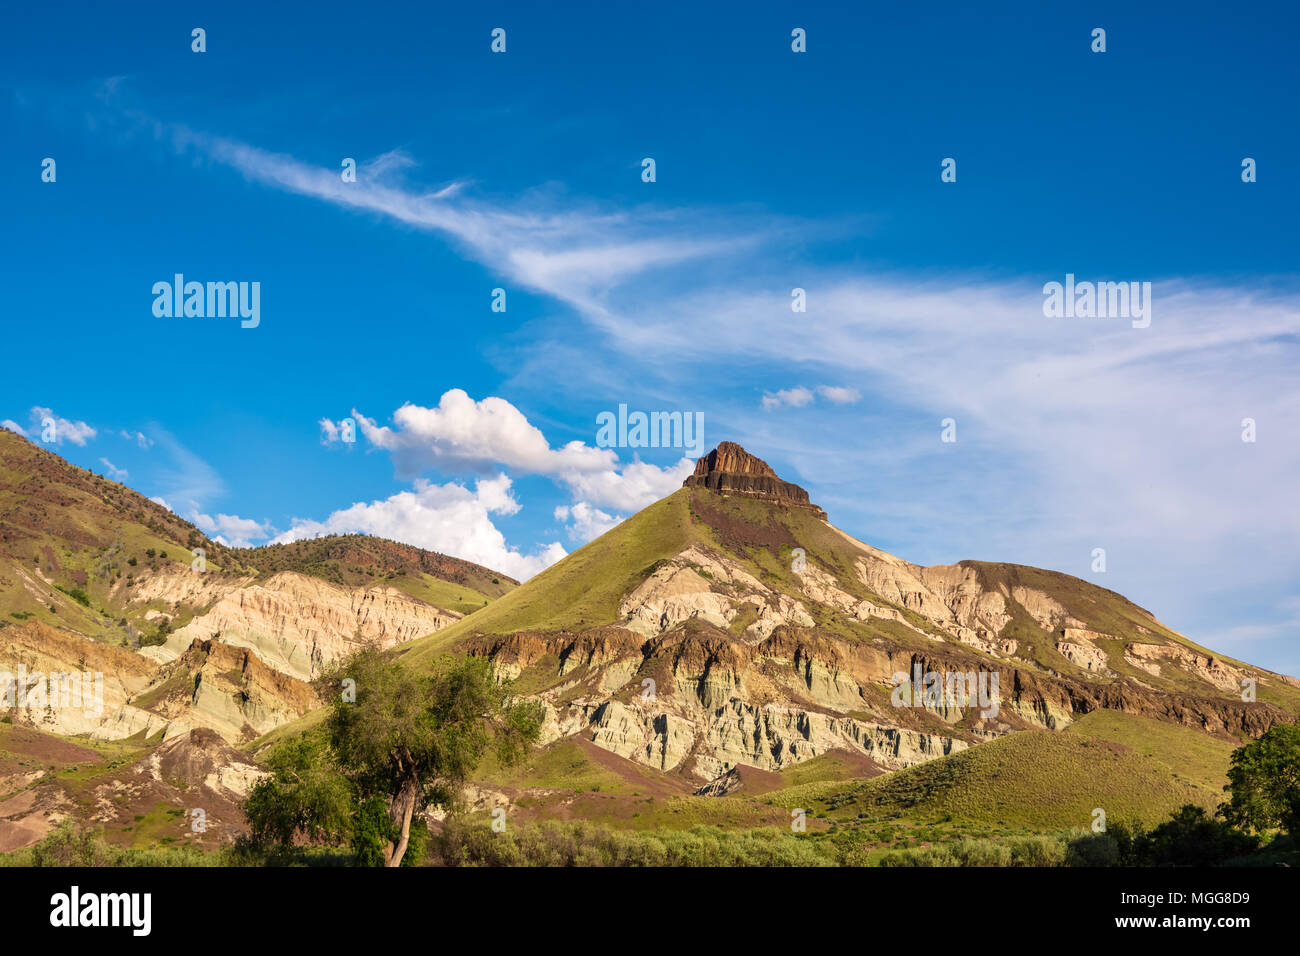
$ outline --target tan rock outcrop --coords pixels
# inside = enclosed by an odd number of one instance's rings
[[[619,610],[622,626],[645,635],[657,634],[688,620],[701,620],[725,629],[744,611],[755,618],[745,629],[746,639],[757,642],[763,640],[783,625],[812,626],[814,622],[807,610],[798,600],[767,587],[733,561],[696,546],[692,546],[663,563],[621,602]]]
[[[249,649],[219,642],[195,639],[184,655],[162,667],[152,683],[133,699],[133,703],[171,720],[167,736],[197,728],[211,729],[233,743],[245,742],[306,714],[319,703],[310,685],[268,667]]]
[[[252,649],[267,666],[301,680],[311,680],[323,666],[370,642],[384,649],[429,634],[459,619],[461,615],[435,607],[388,586],[353,588],[336,585],[294,572],[280,572],[261,583],[236,588],[221,596],[206,614],[196,618],[172,634],[158,657],[175,660],[197,639],[207,640],[217,637],[229,644]]]
[[[1247,675],[1245,671],[1220,659],[1177,644],[1149,644],[1136,642],[1128,644],[1125,650],[1125,661],[1156,676],[1161,676],[1161,662],[1171,663],[1222,690],[1241,691],[1242,681]]]
[[[890,602],[916,612],[962,642],[993,653],[1015,653],[1016,643],[998,637],[1010,618],[1003,593],[983,588],[974,568],[958,565],[924,567],[911,564],[877,549],[862,545],[869,553],[857,561],[855,567],[859,580],[870,590]]]
[[[1104,651],[1089,644],[1074,643],[1066,641],[1058,641],[1055,645],[1056,650],[1071,662],[1087,670],[1101,674],[1108,674],[1113,673],[1108,666],[1108,658]]]
[[[114,719],[114,715],[125,707],[130,697],[148,684],[157,665],[129,649],[94,641],[74,632],[52,628],[36,622],[0,629],[0,695],[4,695],[0,709],[7,709],[17,721],[44,731],[68,736],[93,733]],[[18,688],[20,674],[25,680],[26,688]],[[135,723],[137,730],[149,721]]]

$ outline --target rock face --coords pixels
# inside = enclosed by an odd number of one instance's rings
[[[187,790],[205,788],[234,800],[245,798],[256,782],[267,775],[266,771],[257,765],[244,754],[228,745],[221,736],[210,730],[197,729],[176,737],[154,750],[147,759],[132,769],[135,775],[181,787]]]
[[[144,655],[31,622],[0,631],[0,709],[14,722],[47,732],[68,736],[86,735],[99,740],[119,740],[139,735],[147,739],[163,735],[169,739],[198,727],[214,731],[228,740],[242,743],[304,714],[318,703],[310,686],[263,664],[251,651],[218,642],[195,640],[181,657],[160,667]]]
[[[1188,648],[1175,645],[1158,645],[1142,643],[1132,643],[1126,648],[1125,657],[1126,661],[1156,676],[1161,674],[1161,660],[1167,664],[1172,662],[1176,668],[1192,673],[1221,690],[1236,691],[1241,689],[1243,680],[1247,675],[1245,671],[1210,655],[1199,654]]]
[[[302,681],[311,680],[322,667],[370,642],[386,648],[429,634],[460,619],[460,614],[435,607],[388,586],[361,588],[340,586],[295,572],[280,572],[261,583],[235,587],[220,597],[209,611],[173,633],[166,645],[151,650],[151,656],[163,661],[172,660],[187,651],[195,639],[207,640],[216,637],[229,644],[252,649],[268,666]]]
[[[135,651],[32,621],[0,629],[0,709],[17,722],[63,736],[85,734],[99,740],[171,738],[199,727],[214,731],[230,742],[242,743],[303,715],[318,703],[307,683],[326,665],[368,642],[385,648],[419,637],[459,620],[460,615],[436,607],[388,586],[347,587],[295,572],[280,572],[259,583],[247,576],[200,574],[187,569],[159,572],[143,577],[131,602],[209,607],[170,635],[167,643]],[[151,611],[159,620],[172,614]],[[21,695],[16,682],[25,681]]]
[[[657,634],[687,619],[700,619],[726,629],[743,613],[754,619],[742,632],[751,641],[763,640],[784,623],[810,627],[815,623],[799,600],[769,588],[731,559],[692,546],[667,561],[621,602],[619,612],[626,628],[647,635]]]
[[[726,442],[700,461],[677,498],[679,511],[661,508],[666,525],[679,521],[686,532],[677,548],[638,555],[642,573],[630,576],[606,618],[574,632],[537,629],[470,635],[458,647],[491,660],[503,677],[518,678],[546,708],[545,741],[571,736],[653,769],[709,783],[708,793],[726,793],[735,788],[737,766],[769,774],[835,751],[880,770],[895,770],[954,753],[997,736],[1027,729],[1061,730],[1092,710],[1109,709],[1188,726],[1224,739],[1258,736],[1295,711],[1292,679],[1209,655],[1118,594],[1063,574],[1015,565],[971,561],[925,567],[872,547],[795,509],[812,509],[803,490],[781,481],[763,461]],[[1247,677],[1268,688],[1278,702],[1242,700],[1241,687]],[[717,496],[752,498],[765,507],[720,510]]]
[[[212,640],[195,640],[180,658],[162,666],[151,685],[131,702],[169,720],[166,732],[167,739],[196,727],[214,731],[226,739],[243,743],[301,716],[319,704],[310,685],[266,666],[252,650]]]
[[[529,671],[555,683],[537,696],[546,708],[545,742],[580,733],[599,747],[657,770],[679,772],[698,781],[711,781],[739,765],[773,772],[836,750],[868,757],[880,769],[899,769],[956,752],[1000,734],[1030,728],[1061,730],[1078,716],[1103,708],[1180,724],[1223,737],[1257,736],[1288,717],[1275,705],[1157,691],[1124,679],[1109,683],[1042,674],[1027,664],[981,656],[960,644],[935,641],[926,651],[820,635],[810,629],[784,626],[756,643],[696,616],[650,637],[622,627],[598,628],[576,634],[519,633],[477,640],[465,649],[490,658],[505,677]],[[897,676],[917,672],[927,673],[997,674],[996,712],[987,716],[974,701],[899,702],[890,694]]]
[[[700,781],[710,781],[738,765],[774,772],[834,750],[867,756],[882,768],[898,769],[964,749],[971,744],[953,724],[964,716],[960,709],[898,711],[869,685],[887,685],[893,674],[911,669],[915,658],[908,652],[889,654],[783,627],[764,637],[734,636],[699,615],[648,638],[624,628],[602,628],[576,635],[517,634],[471,646],[470,651],[488,656],[506,676],[539,666],[567,679],[540,695],[548,710],[547,739],[583,733],[599,747],[661,771],[680,771]]]
[[[0,630],[0,695],[0,707],[17,722],[48,732],[70,736],[95,732],[127,708],[129,698],[146,687],[155,667],[149,660],[126,649],[96,642],[74,633],[32,622]],[[153,731],[161,730],[165,721],[157,720]]]
[[[807,509],[812,511],[825,521],[826,515],[822,509],[811,503],[807,491],[798,485],[781,480],[767,463],[745,451],[739,444],[724,442],[697,461],[695,472],[685,480],[684,487],[696,486],[707,488],[725,495],[755,498],[782,505]]]

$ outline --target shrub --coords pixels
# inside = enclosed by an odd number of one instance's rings
[[[1066,844],[1063,836],[1055,835],[1034,835],[1009,838],[1005,841],[1011,849],[1011,866],[1032,867],[1047,867],[1064,865],[1066,853]]]
[[[31,865],[37,867],[106,867],[118,865],[120,852],[107,844],[99,830],[79,830],[71,820],[65,820],[31,850]]]
[[[1135,856],[1139,865],[1156,866],[1204,866],[1220,864],[1228,859],[1253,852],[1260,846],[1260,837],[1242,833],[1225,822],[1210,818],[1202,807],[1188,804],[1173,814],[1169,819],[1135,842]]]
[[[948,847],[942,845],[894,851],[883,857],[880,862],[881,867],[949,867],[962,865]]]
[[[451,866],[612,866],[633,867],[664,866],[819,866],[833,864],[829,852],[805,837],[772,830],[726,831],[714,827],[698,826],[686,831],[663,830],[650,833],[613,830],[601,825],[582,822],[515,825],[496,833],[489,825],[452,817],[432,840],[431,856],[434,861]]]
[[[1069,842],[1066,853],[1066,865],[1073,867],[1110,867],[1118,865],[1120,860],[1120,848],[1117,839],[1109,833],[1084,833]]]
[[[1004,842],[987,839],[965,839],[953,847],[954,854],[962,866],[977,867],[1004,867],[1012,865],[1012,850]]]

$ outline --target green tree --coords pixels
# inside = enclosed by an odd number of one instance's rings
[[[506,766],[519,760],[539,735],[542,714],[537,704],[513,701],[508,686],[497,682],[487,659],[466,658],[432,675],[416,674],[378,651],[370,648],[357,653],[332,675],[338,688],[346,678],[355,681],[355,704],[338,694],[325,724],[338,765],[365,798],[382,795],[389,799],[388,816],[395,834],[382,851],[386,866],[399,866],[408,846],[412,819],[429,806],[454,807],[467,779],[490,749]]]
[[[513,699],[508,685],[496,682],[490,662],[477,657],[447,662],[434,674],[417,674],[376,649],[364,649],[332,669],[319,682],[330,698],[329,712],[318,736],[304,735],[272,763],[273,777],[258,783],[245,805],[254,842],[290,846],[296,837],[351,844],[359,862],[399,867],[411,849],[419,853],[421,830],[412,835],[412,823],[421,823],[428,807],[456,808],[465,782],[490,750],[506,765],[516,762],[539,737],[542,712],[538,704]]]
[[[1278,826],[1293,836],[1300,833],[1300,724],[1279,724],[1257,739],[1234,751],[1228,775],[1229,782],[1224,788],[1230,795],[1230,800],[1220,808],[1220,813],[1227,822],[1242,829],[1259,832]]]
[[[1169,820],[1156,827],[1137,841],[1137,854],[1140,866],[1215,866],[1231,858],[1249,854],[1259,847],[1259,838],[1236,830],[1231,824],[1211,818],[1201,806],[1188,804],[1173,813]]]
[[[250,792],[244,806],[253,843],[258,846],[276,845],[289,848],[298,837],[313,842],[328,842],[338,834],[347,832],[350,826],[356,800],[352,785],[340,775],[332,764],[328,742],[322,732],[316,730],[291,739],[277,747],[266,761],[273,775],[259,781]]]

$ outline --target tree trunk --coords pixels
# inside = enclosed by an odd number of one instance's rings
[[[392,799],[388,814],[390,822],[395,828],[399,828],[400,836],[396,842],[390,842],[384,849],[385,867],[396,867],[400,865],[409,843],[409,833],[418,790],[418,782],[413,778],[407,778]]]

